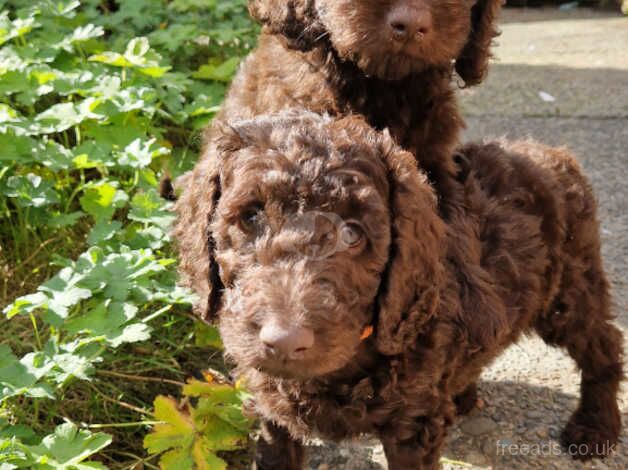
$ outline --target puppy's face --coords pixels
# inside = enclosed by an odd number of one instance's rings
[[[222,192],[211,226],[224,290],[219,325],[227,354],[242,368],[256,368],[274,376],[304,379],[322,375],[341,368],[355,355],[365,327],[372,322],[374,303],[389,254],[390,237],[389,188],[386,169],[375,141],[330,121],[303,122],[283,124],[278,120],[262,123],[257,119],[254,125],[235,128],[220,170]]]
[[[469,36],[471,27],[471,9],[475,2],[471,0],[315,0],[316,11],[335,49],[342,58],[356,63],[365,73],[382,79],[395,80],[434,66],[449,66],[459,55]]]

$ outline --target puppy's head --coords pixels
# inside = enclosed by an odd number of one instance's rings
[[[449,67],[455,60],[458,73],[468,86],[478,83],[484,76],[490,54],[489,49],[493,38],[497,35],[494,24],[503,0],[250,0],[249,5],[252,16],[262,22],[271,33],[284,35],[291,46],[303,50],[311,49],[317,44],[330,44],[341,59],[355,63],[365,74],[388,80],[397,80],[432,67]]]
[[[377,133],[356,117],[334,120],[309,113],[292,112],[218,127],[216,179],[221,193],[204,195],[214,201],[207,225],[209,267],[206,271],[212,284],[207,307],[209,316],[217,316],[227,354],[242,368],[256,368],[274,376],[306,379],[338,370],[351,361],[362,341],[372,341],[383,354],[397,354],[414,341],[421,325],[433,315],[439,296],[442,225],[436,214],[434,194],[409,153],[400,150],[386,133]],[[212,278],[212,264],[218,270]],[[364,339],[372,329],[372,337]]]

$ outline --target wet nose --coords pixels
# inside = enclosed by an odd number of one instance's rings
[[[312,347],[314,343],[314,335],[311,329],[300,327],[283,327],[275,323],[270,323],[263,326],[259,333],[259,337],[262,342],[271,352],[292,358],[296,358],[303,353]]]
[[[392,39],[399,42],[405,42],[409,40],[421,40],[425,35],[429,34],[432,28],[432,17],[430,11],[426,8],[422,8],[418,9],[407,5],[406,2],[399,2],[390,12],[387,19]]]

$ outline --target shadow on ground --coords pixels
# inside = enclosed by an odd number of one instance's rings
[[[579,396],[558,391],[554,388],[510,381],[491,382],[487,381],[480,384],[480,396],[485,403],[484,409],[475,409],[469,416],[461,418],[450,434],[447,451],[444,456],[453,460],[461,460],[480,467],[491,467],[495,469],[550,468],[623,468],[627,451],[628,433],[624,430],[621,444],[616,449],[616,453],[625,458],[613,456],[603,461],[596,460],[586,463],[575,462],[560,445],[560,435],[572,412],[576,409]],[[623,418],[625,423],[628,417],[625,412]]]
[[[463,462],[476,468],[509,469],[544,468],[584,469],[589,468],[624,468],[616,455],[602,461],[596,460],[586,463],[574,462],[559,444],[561,431],[578,402],[577,396],[556,391],[551,388],[509,381],[495,382],[480,382],[480,395],[485,404],[482,409],[473,410],[469,416],[460,418],[450,430],[447,447],[444,456],[444,468],[464,468]],[[338,445],[316,442],[309,446],[308,451],[311,457],[307,468],[313,470],[378,470],[387,468],[382,448],[375,439],[364,438]],[[625,430],[616,452],[625,457],[628,448],[628,435]],[[628,421],[628,415],[624,414],[624,421]]]

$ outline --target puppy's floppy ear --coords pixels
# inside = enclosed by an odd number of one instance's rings
[[[505,0],[477,0],[471,11],[471,32],[467,42],[456,62],[455,67],[457,72],[464,81],[466,87],[472,86],[481,82],[485,76],[487,71],[491,45],[494,38],[499,35],[495,25],[499,12]]]
[[[175,205],[177,215],[172,234],[177,243],[180,261],[179,270],[182,276],[181,283],[190,288],[200,297],[194,311],[207,323],[215,318],[221,306],[221,296],[224,289],[215,255],[216,246],[211,226],[221,195],[220,165],[226,156],[242,144],[239,135],[228,126],[216,123],[206,136],[206,144],[200,160],[193,171],[187,173],[176,180],[175,186],[182,191]]]
[[[390,190],[391,242],[389,260],[378,295],[376,335],[376,346],[382,354],[391,355],[400,354],[415,341],[423,326],[436,312],[439,302],[440,289],[443,278],[443,260],[445,227],[437,212],[437,199],[425,175],[418,170],[413,155],[398,148],[389,136],[385,136],[383,147],[384,160],[387,166]]]
[[[267,32],[284,36],[287,40],[287,44],[292,48],[304,51],[311,49],[325,31],[316,13],[315,0],[249,0],[249,11],[252,17],[262,24]]]

